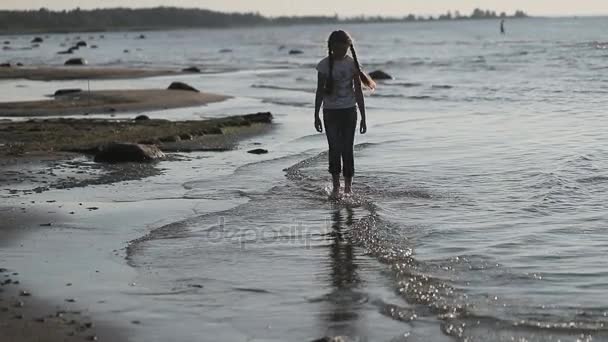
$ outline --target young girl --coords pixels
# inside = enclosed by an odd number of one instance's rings
[[[328,40],[328,56],[321,60],[317,66],[318,78],[315,105],[314,127],[318,132],[322,132],[323,127],[319,116],[321,105],[323,105],[323,120],[329,147],[329,172],[332,176],[333,186],[333,194],[338,195],[340,188],[340,174],[341,168],[344,176],[344,192],[347,194],[351,193],[352,179],[354,172],[353,148],[355,131],[357,122],[357,105],[361,116],[359,132],[364,135],[367,130],[364,100],[362,90],[362,83],[372,90],[376,87],[374,81],[365,73],[361,69],[351,37],[344,31],[340,30],[332,32]],[[353,57],[347,55],[349,49]]]

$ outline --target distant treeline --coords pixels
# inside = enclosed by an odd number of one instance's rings
[[[462,15],[457,11],[435,17],[410,15],[398,18],[392,17],[371,17],[363,16],[348,18],[342,18],[335,16],[265,17],[258,13],[226,13],[200,9],[191,9],[168,7],[156,7],[158,8],[137,9],[119,8],[87,10],[76,9],[68,11],[51,11],[44,8],[30,11],[0,11],[0,31],[7,32],[49,31],[60,32],[89,31],[103,31],[137,29],[161,29],[197,27],[219,28],[245,26],[259,26],[334,23],[355,23],[451,20],[502,18],[514,17],[519,18],[528,16],[522,11],[517,11],[511,17],[504,12],[499,14],[493,11],[485,11],[477,8],[469,15]]]

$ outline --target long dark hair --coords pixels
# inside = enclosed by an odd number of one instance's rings
[[[332,48],[332,44],[337,43],[342,43],[349,44],[351,53],[353,58],[361,80],[362,84],[368,88],[373,90],[377,85],[369,75],[362,71],[359,63],[353,41],[349,34],[342,30],[338,30],[332,32],[329,37],[328,42],[329,73],[325,85],[325,90],[326,94],[332,94],[334,82],[333,77],[333,70],[334,58]]]

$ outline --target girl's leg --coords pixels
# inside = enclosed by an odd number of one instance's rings
[[[344,193],[351,193],[352,180],[354,173],[354,153],[353,149],[355,133],[357,122],[357,113],[356,108],[348,109],[341,126],[342,150],[343,172],[345,180]]]
[[[340,186],[340,180],[341,164],[340,157],[341,153],[340,130],[340,122],[336,119],[338,118],[337,113],[332,112],[329,110],[324,110],[324,114],[323,119],[329,148],[328,157],[329,166],[328,171],[332,175],[333,189],[334,192],[339,192]]]
[[[334,194],[338,194],[340,190],[340,173],[334,173],[336,174],[332,174],[332,180],[333,186],[332,193]]]

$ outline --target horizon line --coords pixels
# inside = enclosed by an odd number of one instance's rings
[[[416,16],[426,17],[443,15],[449,12],[453,14],[458,11],[462,16],[468,16],[473,12],[470,13],[458,10],[447,10],[443,12],[431,14],[419,14],[411,12],[404,13],[396,16],[394,15],[379,14],[367,15],[363,13],[351,15],[340,15],[338,12],[333,15],[321,14],[287,14],[271,15],[265,14],[259,11],[238,11],[216,10],[202,7],[188,6],[167,6],[160,5],[156,6],[144,6],[140,7],[120,6],[83,8],[79,6],[68,8],[56,8],[40,7],[24,9],[16,8],[0,8],[0,11],[13,11],[18,12],[37,11],[45,9],[51,12],[72,11],[78,9],[85,11],[121,9],[142,10],[160,8],[171,8],[182,9],[203,10],[221,13],[234,14],[258,14],[264,17],[270,18],[289,17],[330,17],[337,16],[340,18],[372,17],[393,18],[401,18],[412,14]],[[532,14],[520,9],[515,9],[510,12],[504,11],[497,11],[480,7],[477,9],[494,11],[498,14],[504,12],[509,16],[519,10],[523,11],[528,17],[541,18],[561,18],[584,17],[604,17],[608,16],[608,12],[597,14],[584,13],[576,14]]]

